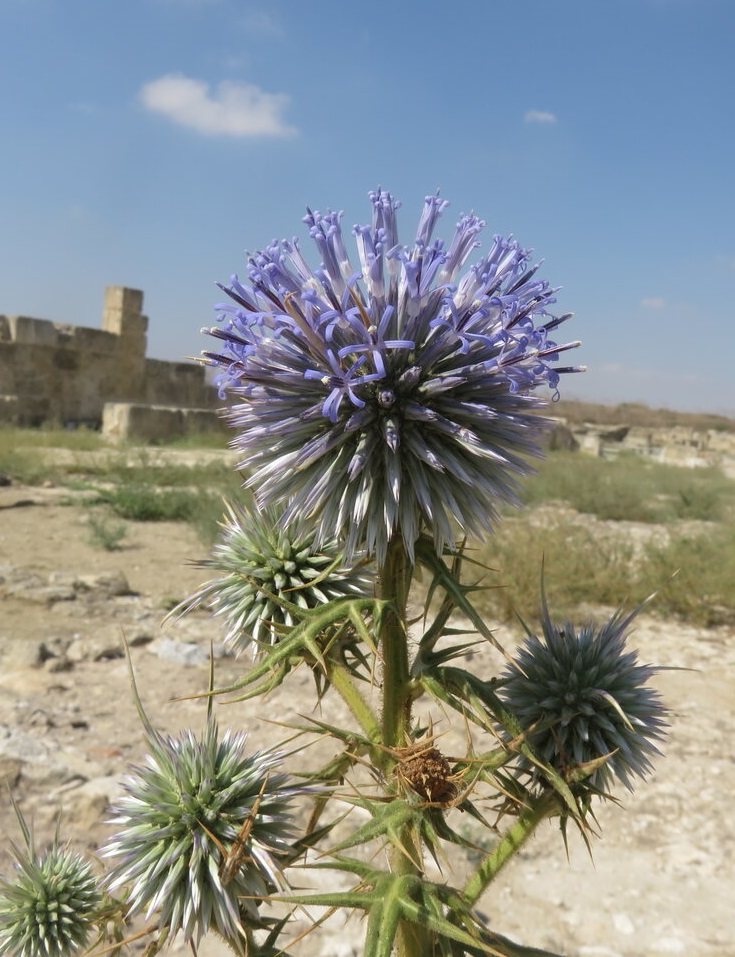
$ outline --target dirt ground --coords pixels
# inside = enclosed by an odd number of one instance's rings
[[[132,523],[119,551],[109,553],[91,544],[85,506],[60,504],[67,490],[9,487],[0,489],[0,775],[7,778],[40,843],[52,835],[58,812],[62,811],[62,833],[92,850],[106,837],[105,811],[129,762],[139,761],[145,751],[124,659],[120,657],[121,632],[130,640],[140,694],[152,722],[162,729],[201,728],[205,708],[200,700],[174,701],[205,689],[208,666],[193,654],[194,664],[179,663],[178,652],[204,651],[222,636],[217,624],[201,613],[160,628],[165,611],[200,585],[203,573],[185,562],[204,557],[203,547],[186,525]],[[672,712],[672,730],[654,777],[632,795],[618,794],[624,806],[605,805],[597,813],[602,837],[594,842],[594,863],[579,840],[572,836],[569,861],[555,826],[547,825],[491,888],[480,905],[495,929],[528,945],[548,948],[570,957],[735,957],[735,820],[732,809],[735,790],[735,634],[732,629],[702,629],[644,615],[633,636],[642,660],[681,669],[662,672],[656,682]],[[247,728],[255,748],[277,741],[285,732],[273,722],[291,722],[312,710],[310,675],[298,671],[269,699],[219,707],[219,722]],[[358,956],[361,924],[334,919],[295,948],[293,953]],[[21,838],[9,802],[0,798],[0,849]],[[248,665],[225,656],[216,662],[218,685],[226,685]],[[338,702],[326,697],[320,717],[335,724],[349,721]],[[226,953],[213,941],[205,941],[199,952],[204,957]],[[511,648],[518,636],[502,628],[499,637]],[[478,654],[477,668],[491,668],[495,662]],[[9,872],[10,856],[1,852],[0,871]],[[305,760],[319,761],[319,747],[306,752]],[[442,714],[435,716],[441,730],[447,729]],[[303,915],[296,929],[307,927]]]

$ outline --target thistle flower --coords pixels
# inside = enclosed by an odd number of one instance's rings
[[[220,351],[203,352],[204,362],[221,367],[220,388],[237,399],[228,416],[237,433],[234,443],[261,505],[283,504],[285,525],[300,524],[316,530],[316,544],[344,537],[347,559],[363,550],[383,563],[390,539],[400,534],[410,556],[422,528],[431,531],[437,550],[455,543],[456,534],[477,534],[494,526],[500,502],[516,502],[516,476],[528,470],[526,456],[540,453],[540,438],[547,423],[533,413],[545,403],[531,392],[542,384],[556,391],[560,373],[579,369],[554,367],[560,353],[579,343],[555,344],[550,333],[570,316],[553,317],[548,310],[556,291],[537,277],[528,252],[512,238],[495,237],[487,254],[459,277],[485,223],[473,214],[461,216],[448,249],[431,235],[446,204],[438,195],[427,197],[412,247],[399,244],[396,214],[400,204],[382,188],[370,195],[373,207],[372,226],[354,226],[360,268],[349,262],[338,214],[307,211],[305,222],[323,261],[313,270],[302,256],[297,240],[276,242],[248,259],[249,283],[234,278],[223,289],[234,303],[218,306],[220,326],[203,331],[221,341]]]
[[[585,785],[603,793],[615,777],[633,791],[632,777],[644,778],[652,769],[650,758],[660,753],[655,745],[665,734],[667,709],[661,703],[659,695],[647,682],[659,669],[655,666],[639,664],[637,652],[626,650],[627,632],[640,607],[627,616],[620,610],[598,630],[589,622],[578,630],[568,621],[562,627],[552,623],[548,610],[544,604],[542,639],[530,634],[502,676],[498,694],[528,733],[528,740],[540,758],[562,773],[573,771],[575,767],[609,756],[608,760],[583,781]]]
[[[346,596],[368,596],[375,588],[368,577],[358,570],[343,566],[336,542],[325,542],[319,549],[315,545],[315,531],[288,529],[283,526],[280,508],[262,509],[248,504],[228,505],[228,515],[220,541],[214,547],[212,557],[196,564],[222,572],[220,576],[207,582],[192,596],[177,607],[171,614],[182,614],[205,604],[211,607],[215,615],[224,617],[229,630],[225,640],[240,652],[250,644],[276,644],[285,627],[296,625],[290,609],[268,595],[306,609]]]
[[[287,787],[285,774],[271,772],[279,760],[278,752],[245,753],[246,734],[228,732],[220,739],[215,721],[210,717],[201,740],[187,730],[176,737],[164,735],[146,725],[150,753],[145,766],[135,768],[124,784],[127,794],[112,809],[118,832],[102,851],[105,856],[117,860],[109,876],[109,890],[127,889],[131,915],[144,911],[147,919],[158,912],[159,927],[172,934],[182,930],[186,940],[197,942],[210,928],[237,946],[246,935],[247,921],[257,918],[258,899],[282,881],[275,855],[287,850],[289,803],[297,789]]]
[[[35,852],[29,833],[25,827],[26,851],[12,846],[17,857],[14,879],[0,879],[0,955],[6,957],[65,957],[85,947],[102,901],[97,879],[89,862],[80,854],[55,842],[52,847],[40,855]]]

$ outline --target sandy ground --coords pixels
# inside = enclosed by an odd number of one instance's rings
[[[159,630],[165,611],[200,585],[203,575],[185,561],[205,556],[192,531],[183,525],[131,523],[121,551],[107,552],[91,545],[85,506],[58,504],[68,493],[59,489],[10,488],[0,488],[0,744],[0,776],[5,776],[41,842],[52,834],[58,812],[62,812],[62,833],[93,850],[106,835],[105,809],[128,762],[140,760],[144,748],[124,660],[118,657],[121,629],[131,642],[141,695],[152,721],[161,728],[201,727],[204,711],[200,700],[173,701],[206,687],[206,664],[181,665],[159,658],[162,637],[203,647],[222,638],[217,624],[199,614]],[[643,660],[683,669],[663,672],[656,682],[672,711],[672,730],[655,776],[633,795],[620,794],[624,807],[603,806],[598,815],[602,837],[594,842],[594,863],[579,840],[572,836],[568,861],[556,827],[546,825],[487,893],[481,905],[495,929],[530,945],[548,948],[570,957],[735,957],[735,822],[732,809],[735,778],[735,634],[732,629],[702,629],[644,616],[633,636]],[[247,728],[257,746],[276,741],[283,732],[274,722],[294,721],[312,708],[310,675],[297,671],[280,691],[266,699],[219,708],[219,722]],[[360,924],[336,919],[294,949],[293,953],[359,955]],[[0,799],[0,848],[20,837],[9,803]],[[223,686],[243,671],[248,662],[224,658],[217,662],[217,682]],[[321,717],[335,723],[348,722],[340,703],[327,696]],[[203,942],[200,957],[226,953],[214,941]],[[114,594],[119,589],[120,573],[128,580],[130,594]],[[511,647],[517,637],[503,628],[500,636]],[[479,655],[476,667],[490,669],[494,662]],[[304,753],[315,765],[324,747]],[[1,854],[0,869],[7,874],[11,858]]]

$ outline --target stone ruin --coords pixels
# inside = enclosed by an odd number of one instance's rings
[[[0,423],[26,427],[49,425],[100,429],[111,438],[155,441],[192,433],[225,429],[216,412],[218,401],[216,390],[206,381],[204,368],[192,362],[173,362],[146,358],[148,317],[143,314],[143,291],[119,286],[108,286],[105,295],[102,330],[21,316],[0,316]]]
[[[590,423],[569,425],[564,418],[557,418],[549,442],[549,449],[556,450],[575,451],[612,460],[621,454],[633,454],[657,463],[692,468],[719,467],[727,477],[735,478],[735,432],[712,429],[697,429],[686,426],[646,427],[623,424],[615,426]]]

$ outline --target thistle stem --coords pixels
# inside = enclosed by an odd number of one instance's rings
[[[555,796],[543,795],[524,811],[491,853],[487,855],[465,887],[463,895],[469,906],[474,906],[486,889],[510,859],[524,846],[539,824],[553,812],[558,806]]]
[[[410,691],[410,677],[408,655],[407,606],[414,566],[408,556],[401,536],[397,533],[390,541],[385,561],[379,572],[377,593],[380,599],[390,603],[383,617],[377,637],[383,660],[382,745],[386,748],[399,748],[406,745],[410,727],[412,699]],[[415,875],[422,873],[423,851],[411,828],[405,827],[398,840],[401,845],[392,847],[391,868],[394,874]],[[397,933],[398,957],[424,957],[429,951],[429,941],[426,929],[412,922],[402,921]]]
[[[328,661],[328,677],[333,688],[338,692],[353,715],[371,741],[379,741],[381,732],[380,722],[367,702],[357,687],[347,668],[332,661]]]
[[[391,603],[383,617],[378,637],[383,659],[383,690],[382,743],[386,748],[403,747],[410,722],[411,697],[409,691],[409,672],[407,638],[406,611],[413,569],[400,535],[395,535],[390,541],[386,558],[378,576],[378,597]]]
[[[403,874],[407,876],[414,876],[421,873],[422,868],[421,863],[423,855],[421,845],[416,840],[411,828],[407,827],[402,829],[400,837],[402,848],[393,847],[391,858],[391,870],[396,874]],[[414,922],[401,920],[396,937],[398,957],[426,957],[431,951],[428,931],[426,927]]]

